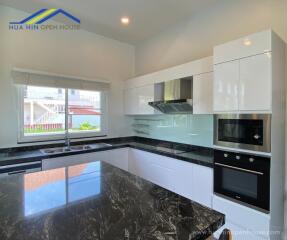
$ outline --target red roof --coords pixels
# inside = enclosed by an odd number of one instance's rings
[[[101,115],[101,113],[93,108],[92,106],[69,106],[69,114],[76,115]]]

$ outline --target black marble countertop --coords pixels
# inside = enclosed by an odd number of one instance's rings
[[[95,141],[74,143],[75,145],[88,144],[94,144],[98,142],[103,142],[111,144],[111,146],[106,146],[98,148],[86,150],[53,154],[43,154],[38,148],[43,148],[58,147],[62,145],[48,146],[50,145],[17,148],[7,149],[0,149],[0,166],[12,164],[16,164],[20,163],[37,161],[38,160],[51,158],[92,152],[109,150],[118,148],[129,147],[154,153],[181,160],[213,168],[213,150],[209,148],[194,146],[190,145],[171,142],[152,139],[139,137],[127,137],[129,138],[106,139]]]
[[[178,195],[122,170],[105,163],[98,161],[74,166],[22,175],[17,175],[1,178],[0,185],[0,240],[7,240],[98,240],[195,240],[205,239],[223,225],[225,220],[224,215]]]

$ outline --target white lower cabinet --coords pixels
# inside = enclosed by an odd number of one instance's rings
[[[211,207],[212,206],[213,188],[213,169],[199,165],[193,164],[192,183],[192,200],[193,200],[202,204],[206,206]]]
[[[213,186],[213,169],[203,166],[175,159],[171,159],[175,162],[175,176],[173,180],[175,184],[174,188],[174,192],[178,193],[178,194],[197,202],[203,205],[210,207],[212,206]]]
[[[226,222],[224,226],[222,227],[217,231],[213,234],[217,240],[224,229],[229,229],[232,233],[232,240],[267,240],[267,238],[264,238],[253,233],[252,232],[245,229],[232,223],[229,221],[230,222]]]
[[[270,215],[258,211],[217,196],[213,196],[213,209],[225,214],[226,220],[226,224],[216,233],[220,233],[225,227],[231,230],[234,240],[261,239],[259,240],[270,239],[268,234],[270,227]]]
[[[206,167],[163,156],[135,149],[130,149],[129,154],[129,171],[134,174],[152,182],[160,186],[190,199],[198,202],[211,208],[213,189],[213,172],[211,168]]]
[[[71,155],[62,157],[51,158],[42,160],[42,169],[44,170],[48,170],[58,168],[71,166],[80,164],[87,163],[91,162],[98,161],[105,159],[105,151],[101,151],[103,152],[97,152],[82,154]]]
[[[193,164],[178,160],[174,159],[174,176],[172,181],[174,182],[174,187],[173,191],[178,194],[187,198],[192,199],[193,199],[193,190],[194,184],[192,176],[193,172]]]
[[[160,186],[172,191],[176,192],[182,190],[177,187],[182,187],[178,184],[182,181],[179,178],[182,173],[177,175],[178,168],[177,164],[180,160],[174,160],[170,158],[140,150],[134,149],[130,149],[129,156],[129,171],[134,174],[152,182]]]
[[[124,148],[120,149],[115,149],[106,151],[102,151],[89,153],[72,155],[63,157],[51,158],[42,160],[42,169],[44,170],[48,170],[58,168],[71,166],[86,163],[97,161],[103,161],[122,169],[128,171],[128,148]]]
[[[128,148],[119,148],[121,149],[116,149],[105,151],[105,157],[101,160],[103,161],[119,168],[123,170],[128,171],[128,164],[129,166],[128,157],[128,152],[129,152]]]
[[[129,149],[129,154],[128,158],[129,164],[129,172],[140,177],[150,181],[150,175],[151,177],[149,166],[149,159],[146,154],[149,154],[146,152],[134,149]]]
[[[156,154],[151,153],[147,153],[146,157],[149,159],[149,163],[150,181],[151,181],[156,184],[171,191],[176,192],[177,187],[179,180],[175,177],[177,176],[176,171],[176,163],[173,159]]]

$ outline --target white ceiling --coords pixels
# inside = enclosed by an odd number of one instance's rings
[[[158,33],[165,30],[174,25],[190,17],[194,14],[215,3],[218,0],[59,0],[0,0],[0,3],[32,13],[42,8],[62,8],[68,11],[77,17],[81,19],[81,28],[105,36],[129,43],[136,44],[152,37]],[[131,22],[129,26],[123,26],[120,22],[121,16],[130,16]]]

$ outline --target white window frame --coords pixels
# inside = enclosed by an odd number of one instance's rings
[[[62,140],[66,139],[66,133],[48,133],[31,136],[25,136],[24,131],[24,92],[25,86],[18,86],[18,139],[18,143],[23,143],[44,142]],[[90,130],[92,131],[74,132],[69,132],[67,136],[71,139],[90,138],[103,137],[107,136],[107,128],[108,130],[107,121],[107,93],[104,91],[99,91],[101,94],[101,116],[100,127],[101,131],[96,131]],[[69,98],[65,97],[65,105],[68,106],[68,99]],[[65,93],[71,89],[64,89]]]

